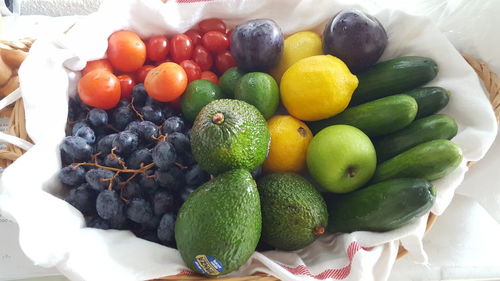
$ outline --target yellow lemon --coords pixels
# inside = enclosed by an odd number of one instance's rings
[[[281,101],[289,113],[300,120],[313,121],[324,119],[335,115],[343,111],[348,105],[352,95],[358,84],[358,80],[356,76],[352,74],[344,62],[334,56],[328,55],[320,55],[302,59],[292,65],[284,74],[280,83]]]
[[[277,172],[300,172],[304,170],[306,166],[306,158],[308,146],[313,136],[310,130],[305,123],[288,115],[277,115],[268,120],[268,126],[271,137],[271,141],[269,153],[263,165],[264,171],[268,173]]]
[[[284,45],[283,54],[278,65],[271,70],[270,73],[276,80],[279,83],[281,79],[284,72],[293,64],[299,60],[308,57],[323,54],[322,47],[322,41],[319,35],[313,32],[309,31],[301,31],[303,32],[298,32],[290,36],[284,40]]]

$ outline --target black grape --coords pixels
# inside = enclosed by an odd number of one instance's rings
[[[93,127],[96,128],[104,126],[108,124],[108,115],[106,111],[98,108],[94,108],[89,111],[88,115],[88,119]]]
[[[162,133],[165,135],[170,134],[174,132],[183,132],[185,128],[185,124],[183,120],[183,119],[178,116],[172,116],[168,118],[167,118],[163,124],[162,127]]]
[[[97,152],[99,152],[103,155],[108,154],[110,153],[113,146],[112,145],[112,144],[114,140],[117,136],[119,134],[111,134],[106,136],[105,136],[98,141],[97,146]]]
[[[147,144],[151,143],[155,141],[156,140],[154,139],[159,137],[159,131],[158,127],[152,122],[150,121],[143,121],[138,124],[138,130],[139,134],[141,137],[145,142]]]
[[[145,148],[134,151],[128,158],[127,163],[127,167],[131,169],[139,169],[141,164],[141,163],[145,166],[153,162],[151,150]]]
[[[113,141],[111,146],[116,150],[114,151],[118,153],[121,155],[125,156],[129,154],[134,151],[138,147],[139,141],[138,135],[130,131],[124,131],[119,133]]]
[[[94,130],[93,131],[90,127],[84,126],[79,129],[78,129],[74,135],[82,138],[85,139],[88,144],[92,144],[95,143],[96,139],[96,136]]]
[[[176,192],[182,188],[185,184],[185,180],[184,175],[180,169],[176,166],[172,166],[166,170],[157,170],[155,173],[156,180],[161,187],[163,187],[172,192]]]
[[[170,243],[174,242],[174,234],[175,220],[175,216],[171,213],[167,213],[162,216],[157,232],[157,235],[160,240],[161,241],[165,243]]]
[[[93,190],[100,191],[108,188],[110,181],[110,179],[114,177],[115,173],[109,170],[101,169],[91,169],[85,174],[85,178],[87,182]],[[117,184],[116,180],[117,179],[113,180],[113,184]]]
[[[142,83],[135,85],[132,91],[132,102],[135,107],[143,107],[145,104],[148,97],[148,95]]]
[[[167,212],[169,212],[174,211],[175,207],[174,197],[171,193],[164,191],[159,191],[154,194],[153,199],[153,206],[154,214],[158,216],[160,216]]]
[[[124,167],[120,164],[122,163],[125,163],[123,159],[119,156],[115,154],[109,154],[104,157],[104,165],[108,167],[118,168],[120,169]]]
[[[136,113],[131,109],[127,107],[118,107],[113,111],[112,116],[112,126],[118,130],[122,130],[132,121],[137,119]]]
[[[106,190],[101,191],[97,197],[96,204],[96,209],[99,216],[104,219],[109,219],[118,216],[123,210],[123,203],[116,192],[113,190]]]
[[[187,185],[194,186],[198,186],[210,180],[210,175],[206,172],[204,171],[196,164],[188,170],[185,174],[185,180]]]
[[[167,142],[168,142],[172,143],[177,153],[186,153],[191,151],[190,145],[190,141],[186,135],[178,132],[174,132],[174,133],[168,135],[167,138]]]
[[[71,134],[74,136],[76,135],[77,131],[83,127],[89,127],[89,123],[88,125],[87,121],[79,121],[77,122],[73,125]]]
[[[173,145],[171,143],[167,142],[159,142],[154,148],[152,151],[152,155],[153,161],[158,168],[161,169],[165,169],[175,162],[176,156],[176,152]]]
[[[86,171],[85,170],[82,166],[68,165],[60,170],[58,176],[61,182],[66,185],[70,187],[74,187],[78,185],[83,184],[85,181],[85,175]]]
[[[86,141],[86,140],[80,137],[74,136],[66,136],[60,145],[60,149],[63,159],[73,162],[81,162],[89,160],[91,157],[93,149]]]
[[[126,213],[128,218],[133,221],[137,223],[145,223],[150,220],[153,216],[153,213],[152,208],[150,203],[144,199],[140,198],[134,198],[128,202]]]
[[[84,214],[88,214],[95,211],[96,197],[96,193],[92,190],[88,188],[86,184],[83,184],[76,188],[71,190],[65,200],[77,209]]]
[[[133,181],[128,181],[122,189],[121,194],[122,197],[128,200],[132,199],[133,198],[137,198],[142,197],[142,190],[141,186],[137,183]]]
[[[146,121],[150,121],[157,125],[161,125],[165,120],[165,117],[163,113],[159,108],[152,106],[147,105],[143,107],[142,106],[141,113]]]

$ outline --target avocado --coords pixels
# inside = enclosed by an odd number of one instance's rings
[[[326,204],[323,198],[311,183],[301,176],[293,173],[276,173],[265,176],[258,181],[258,188],[261,200],[262,220],[262,240],[266,243],[279,249],[291,251],[300,249],[314,242],[317,237],[325,232],[328,220],[328,214]]]
[[[266,121],[257,108],[243,101],[226,99],[221,99],[214,101],[203,107],[194,122],[191,132],[191,144],[193,156],[203,170],[215,175],[229,170],[241,168],[252,171],[264,162],[267,155],[270,143],[270,135]]]
[[[255,250],[260,238],[262,222],[259,196],[255,182],[249,172],[243,169],[237,169],[222,174],[204,184],[191,194],[182,206],[178,214],[175,226],[175,237],[177,244],[177,248],[187,266],[195,271],[211,277],[227,274],[237,269],[248,260]]]

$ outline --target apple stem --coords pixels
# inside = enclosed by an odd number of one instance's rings
[[[350,167],[347,169],[347,173],[348,177],[352,178],[355,177],[356,173],[356,169],[352,167]]]

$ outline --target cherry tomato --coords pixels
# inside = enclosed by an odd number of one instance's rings
[[[234,29],[230,29],[226,34],[227,39],[228,37],[229,44],[231,44],[231,37],[233,33]]]
[[[149,96],[161,102],[168,102],[174,100],[178,97],[185,91],[187,84],[187,75],[183,68],[178,64],[170,62],[166,62],[156,67],[149,72],[146,77],[144,83],[145,88]]]
[[[185,71],[187,75],[188,81],[189,82],[200,79],[201,77],[201,71],[202,73],[200,66],[193,61],[191,60],[185,60],[181,62],[180,65]]]
[[[187,35],[183,34],[175,34],[171,40],[171,49],[170,51],[172,60],[177,63],[180,63],[181,61],[190,59],[192,54],[193,46],[191,40]]]
[[[149,38],[146,45],[148,59],[152,61],[164,61],[169,52],[169,44],[168,40],[165,36],[159,35]]]
[[[98,60],[88,61],[85,67],[82,71],[82,76],[95,69],[104,69],[110,71],[108,72],[113,72],[113,69],[111,63],[106,59],[100,59]]]
[[[212,18],[210,19],[206,19],[198,23],[198,26],[201,32],[204,33],[211,31],[218,31],[224,33],[225,33],[226,29],[226,25],[225,24],[222,20],[216,18]]]
[[[117,77],[120,83],[121,95],[121,99],[124,99],[131,100],[131,96],[132,90],[133,88],[136,84],[132,77],[128,75],[124,74],[117,76]]]
[[[78,94],[83,103],[87,105],[107,110],[117,105],[120,99],[120,93],[121,91],[119,79],[112,73],[104,69],[96,69],[89,72],[80,79],[78,83]]]
[[[199,44],[200,44],[202,36],[200,32],[199,31],[194,29],[187,30],[184,34],[188,36],[191,40],[193,45],[195,46]]]
[[[218,73],[222,75],[226,70],[232,67],[237,66],[236,62],[229,51],[225,51],[224,53],[220,53],[216,55],[215,60],[215,66]]]
[[[155,67],[151,65],[145,65],[141,67],[135,72],[135,78],[134,80],[138,83],[143,83],[149,71],[153,69]]]
[[[210,31],[206,33],[205,33],[202,38],[202,43],[205,48],[210,51],[218,53],[226,51],[229,47],[229,41],[224,33],[223,33],[216,31]]]
[[[122,30],[113,33],[108,40],[107,56],[112,66],[116,69],[122,72],[132,72],[136,70],[144,64],[146,57],[146,46],[136,33],[129,31]]]
[[[210,70],[213,65],[213,60],[212,56],[204,46],[199,45],[194,48],[192,57],[194,62],[196,62],[200,67],[202,71]]]
[[[216,74],[210,71],[203,71],[201,74],[201,79],[210,81],[214,83],[214,84],[218,84],[218,78]]]

